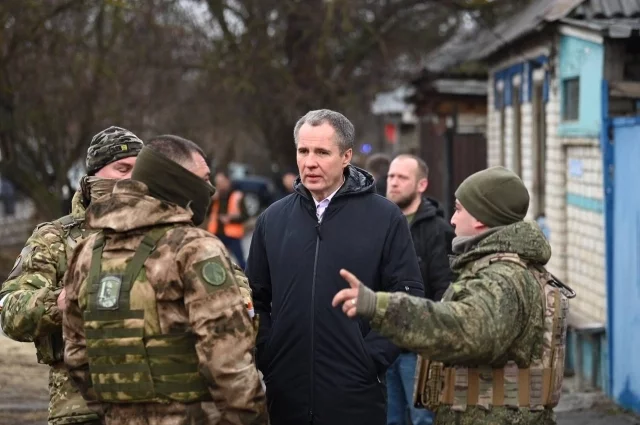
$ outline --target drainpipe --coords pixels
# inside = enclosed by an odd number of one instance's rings
[[[443,205],[445,216],[449,220],[452,216],[454,211],[455,199],[454,163],[454,155],[453,148],[455,135],[457,134],[458,121],[457,106],[451,116],[447,117],[446,122],[447,128],[445,132],[444,160],[445,168],[445,177],[443,180],[443,195],[444,193]]]

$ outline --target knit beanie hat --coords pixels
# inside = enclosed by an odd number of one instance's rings
[[[523,220],[528,210],[530,198],[527,190],[524,184],[517,174],[501,166],[496,166],[475,173],[465,179],[455,192],[455,196],[462,205],[474,218],[490,228],[511,224]]]
[[[121,127],[112,126],[96,134],[91,141],[87,154],[86,161],[87,175],[93,175],[106,165],[124,158],[137,156],[144,144],[135,134]]]

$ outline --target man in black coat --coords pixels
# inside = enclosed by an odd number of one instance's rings
[[[246,273],[252,286],[255,310],[261,319],[257,342],[257,363],[264,376],[272,425],[296,424],[335,425],[385,425],[386,415],[384,373],[400,352],[398,348],[371,330],[368,321],[350,321],[340,310],[331,306],[333,295],[348,286],[338,273],[341,268],[352,270],[376,291],[403,291],[420,297],[424,294],[419,265],[405,217],[396,205],[375,193],[373,178],[370,174],[350,164],[354,142],[354,126],[341,114],[328,110],[309,111],[293,128],[300,176],[296,180],[294,193],[274,203],[258,218],[251,245]]]
[[[452,252],[452,241],[455,235],[454,230],[447,221],[437,202],[424,196],[428,183],[428,168],[426,163],[417,156],[403,154],[398,156],[391,162],[387,178],[387,198],[398,205],[409,223],[412,237],[419,261],[426,297],[435,301],[440,300],[454,277],[449,266],[449,256]],[[414,408],[412,403],[415,371],[417,358],[416,354],[408,351],[403,351],[387,372],[388,402],[387,425],[402,425],[406,423],[405,418],[408,409],[412,425],[431,425],[433,415],[429,411]]]

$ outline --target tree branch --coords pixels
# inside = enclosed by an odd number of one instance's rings
[[[215,19],[223,33],[223,35],[228,44],[229,50],[236,52],[238,51],[238,47],[237,40],[233,33],[230,30],[224,14],[225,9],[227,6],[225,5],[223,0],[206,0],[209,7],[209,10],[213,18]]]
[[[434,0],[429,1],[421,0],[406,0],[390,3],[386,3],[382,10],[372,25],[368,26],[368,31],[363,31],[361,35],[353,42],[350,45],[345,56],[345,62],[339,71],[334,75],[333,82],[337,83],[348,80],[348,78],[362,62],[367,57],[379,46],[384,36],[398,26],[401,22],[398,18],[401,14],[417,6],[425,6],[426,3],[434,3]]]

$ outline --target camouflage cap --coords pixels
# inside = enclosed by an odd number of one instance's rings
[[[144,144],[141,139],[131,132],[121,127],[112,126],[96,134],[91,141],[87,154],[86,162],[87,174],[92,175],[108,164],[124,158],[137,156]]]

